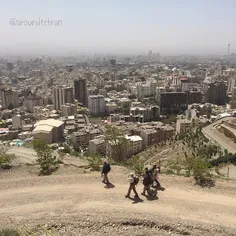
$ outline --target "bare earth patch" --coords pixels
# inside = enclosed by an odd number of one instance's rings
[[[235,235],[236,229],[236,185],[234,180],[217,180],[215,188],[205,189],[194,185],[194,181],[189,178],[161,175],[161,182],[165,190],[158,192],[158,199],[148,199],[140,194],[143,202],[136,201],[124,198],[128,187],[126,176],[129,171],[123,167],[113,166],[110,180],[116,186],[112,188],[105,188],[101,181],[99,172],[87,172],[75,166],[61,167],[53,176],[37,177],[37,166],[20,166],[8,171],[0,171],[0,228],[12,227],[17,228],[26,227],[39,235],[45,235],[44,229],[53,231],[53,235],[151,235],[155,234],[164,235]],[[141,180],[137,188],[141,194],[142,185]]]

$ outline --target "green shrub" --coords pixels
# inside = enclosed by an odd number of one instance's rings
[[[200,181],[200,182],[208,179],[211,178],[210,170],[209,169],[210,165],[204,160],[199,158],[194,158],[193,167],[193,175],[197,183]]]
[[[101,156],[97,155],[91,155],[88,157],[87,158],[89,165],[89,167],[93,168],[91,169],[95,171],[100,171],[100,166],[102,163],[102,161]]]
[[[173,172],[177,174],[181,174],[180,173],[185,171],[187,177],[193,176],[196,182],[196,184],[198,184],[202,186],[214,186],[214,182],[210,173],[210,164],[203,159],[198,157],[190,156],[187,156],[183,157],[178,157],[168,162],[168,172]]]
[[[11,229],[1,229],[0,232],[0,236],[20,236],[19,232],[17,230]]]
[[[6,169],[4,168],[10,168],[10,165],[12,161],[13,157],[12,155],[7,155],[6,153],[2,153],[1,155],[0,153],[0,168]]]
[[[79,157],[80,155],[80,153],[74,150],[72,150],[71,154],[70,152],[71,156]]]
[[[63,145],[64,149],[63,152],[66,153],[70,154],[72,151],[71,147],[67,144],[65,144]]]
[[[167,166],[168,164],[167,172],[173,173],[179,175],[180,175],[181,171],[183,167],[182,166],[182,159],[179,155],[179,153],[177,153],[178,156],[172,159],[168,160]]]
[[[128,160],[128,165],[135,173],[135,174],[139,175],[139,176],[143,174],[145,165],[144,159],[143,161],[139,156],[134,156]]]
[[[236,165],[236,154],[228,153],[224,154],[226,155],[221,156],[216,159],[210,161],[210,164],[214,166],[217,166],[223,163],[231,163],[235,165]]]
[[[40,166],[40,174],[45,175],[49,175],[58,168],[58,162],[55,156],[52,156],[52,154],[53,150],[46,144],[43,142],[39,140],[34,140],[33,145],[38,157],[37,162]]]

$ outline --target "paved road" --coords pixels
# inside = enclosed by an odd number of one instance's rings
[[[221,172],[224,176],[234,179],[236,179],[236,166],[235,166],[231,164],[231,165],[226,166],[220,169],[220,174]]]
[[[235,117],[227,117],[222,119],[221,119],[217,121],[210,125],[209,125],[203,129],[203,134],[208,138],[215,143],[219,145],[224,149],[226,149],[230,152],[232,153],[236,153],[236,143],[234,143],[231,139],[227,137],[216,129],[215,126],[220,124],[222,121],[232,119],[236,119]]]

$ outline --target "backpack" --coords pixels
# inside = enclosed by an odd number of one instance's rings
[[[111,168],[110,164],[106,164],[108,165],[107,168],[108,172],[112,171],[111,170]]]
[[[151,170],[148,170],[149,175],[152,176],[153,174],[153,169],[149,169]]]
[[[137,185],[139,181],[139,179],[136,175],[134,178],[134,184]]]
[[[152,179],[150,175],[145,175],[143,179],[143,185],[146,186],[150,186],[148,185],[152,184]]]
[[[107,164],[104,164],[103,168],[102,173],[109,173],[111,170],[110,164],[106,163]]]

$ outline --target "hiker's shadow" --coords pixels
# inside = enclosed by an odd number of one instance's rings
[[[152,201],[160,199],[156,196],[158,195],[145,195],[145,196],[148,201]]]
[[[107,189],[115,188],[115,185],[111,183],[107,184],[103,187]]]
[[[131,198],[130,196],[129,199],[133,200],[132,204],[142,203],[143,201],[143,200],[137,197]]]
[[[165,188],[161,186],[157,186],[155,189],[158,191],[165,191]]]

